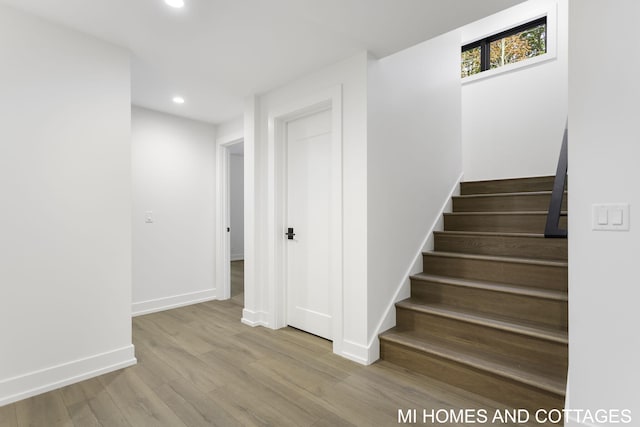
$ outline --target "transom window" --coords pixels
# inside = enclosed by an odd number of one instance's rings
[[[498,68],[505,65],[515,63],[547,53],[547,20],[546,16],[463,46],[461,54],[461,78],[467,77],[488,70]]]

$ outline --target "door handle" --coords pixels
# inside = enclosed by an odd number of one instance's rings
[[[286,235],[288,240],[293,240],[295,235],[294,230],[293,228],[288,228],[287,232],[284,234]]]

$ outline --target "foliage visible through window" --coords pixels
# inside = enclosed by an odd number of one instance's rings
[[[478,73],[481,71],[481,46],[476,47],[465,50],[462,51],[462,77],[464,77]]]
[[[462,47],[461,60],[461,78],[476,74],[486,70],[498,68],[502,66],[538,56],[546,53],[546,36],[547,30],[546,17],[536,20],[467,45]]]

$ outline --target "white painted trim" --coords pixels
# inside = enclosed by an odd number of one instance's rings
[[[245,308],[243,311],[243,315],[241,321],[242,323],[252,327],[260,326],[269,327],[267,320],[268,318],[268,313],[261,311],[255,311],[249,310]]]
[[[369,352],[367,347],[349,340],[343,340],[342,344],[342,348],[340,353],[336,353],[348,359],[363,365],[368,365],[372,363],[369,359]]]
[[[132,305],[132,316],[134,317],[175,308],[208,301],[216,299],[216,288],[182,294],[134,303]]]
[[[368,343],[367,350],[367,364],[371,364],[380,359],[380,343],[377,333],[372,340]],[[393,311],[393,315],[395,318],[395,308]]]
[[[459,187],[464,174],[460,174],[443,203],[437,215],[428,230],[412,261],[397,288],[385,311],[368,342],[366,359],[369,364],[379,359],[379,344],[378,335],[383,332],[395,326],[396,317],[395,308],[395,303],[407,296],[407,290],[410,296],[410,277],[422,271],[422,256],[423,252],[433,248],[433,233],[443,229],[443,214],[451,211],[452,197],[459,193]]]
[[[245,99],[244,125],[244,306],[251,311],[262,311],[262,305],[259,298],[260,293],[257,282],[257,261],[256,252],[258,244],[258,234],[256,230],[256,184],[255,180],[258,166],[256,162],[256,135],[260,113],[260,104],[256,96],[253,95]]]
[[[0,381],[0,406],[5,405],[43,393],[133,365],[137,363],[133,345],[125,347],[54,366],[15,377]]]
[[[330,264],[332,327],[333,351],[338,354],[343,354],[343,263],[342,167],[342,85],[331,88],[317,93],[272,111],[268,118],[267,168],[267,261],[268,326],[275,329],[286,326],[286,247],[284,238],[286,203],[286,150],[284,146],[284,126],[288,122],[321,111],[330,109],[332,113],[332,159],[330,239],[331,255]]]
[[[225,300],[231,298],[230,279],[230,262],[232,258],[230,254],[230,236],[227,227],[230,227],[230,180],[229,175],[230,155],[229,148],[233,145],[244,142],[243,133],[239,132],[216,140],[216,216],[215,225],[216,231],[215,236],[217,236],[215,244],[216,248],[216,282],[215,286],[219,294],[217,298],[221,300]]]

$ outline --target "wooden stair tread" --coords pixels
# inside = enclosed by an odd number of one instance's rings
[[[485,180],[471,181],[465,181],[460,184],[460,192],[462,195],[473,194],[485,194],[492,193],[515,192],[544,191],[552,191],[555,178],[555,176],[539,176],[535,177],[512,178],[502,179]]]
[[[447,230],[442,231],[434,231],[434,234],[449,235],[453,235],[475,237],[489,236],[494,237],[512,237],[535,238],[545,239],[544,234],[540,233],[525,233],[503,232],[479,231],[465,231]]]
[[[568,340],[567,239],[545,239],[544,232],[556,176],[530,177],[461,182],[459,194],[451,198],[453,212],[443,214],[444,231],[433,232],[434,250],[423,252],[424,271],[411,276],[411,297],[395,304],[397,326],[379,336],[384,358],[407,368],[459,386],[473,392],[519,407],[561,407],[564,403],[567,366]],[[562,200],[559,227],[568,228],[567,207],[568,191],[565,185]]]
[[[479,212],[473,211],[469,212],[456,212],[446,213],[443,215],[450,216],[486,216],[490,215],[497,216],[523,216],[521,215],[546,216],[548,213],[548,211],[485,211],[487,212],[481,211]],[[561,215],[567,216],[569,212],[565,211],[561,211]]]
[[[425,281],[448,285],[478,289],[482,289],[491,291],[521,295],[545,299],[561,301],[568,301],[568,293],[560,291],[522,286],[513,285],[476,280],[461,279],[448,276],[442,276],[424,273],[415,274],[410,278],[419,281]]]
[[[410,298],[396,303],[396,307],[448,318],[456,320],[528,336],[555,342],[562,344],[568,344],[568,334],[564,331],[543,326],[486,314],[477,314],[466,311],[460,310],[447,306],[439,304],[418,302]]]
[[[449,342],[441,342],[437,340],[425,341],[407,331],[398,331],[395,327],[380,335],[380,339],[408,347],[417,351],[434,355],[504,377],[563,396],[565,395],[565,383],[532,367],[522,365],[514,366],[510,360],[499,355],[477,351],[471,351],[467,348],[461,349]]]
[[[437,251],[427,251],[422,254],[426,256],[446,257],[451,258],[468,259],[490,261],[536,265],[538,265],[563,268],[568,266],[568,262],[552,260],[547,260],[531,258],[511,257],[488,255],[473,254]]]
[[[479,198],[502,197],[525,196],[551,196],[552,191],[531,191],[529,192],[514,192],[492,193],[464,194],[465,195],[454,196],[454,198],[469,199]],[[564,193],[566,195],[569,193],[565,190]]]
[[[568,239],[555,239],[545,238],[541,227],[537,230],[523,230],[513,229],[509,230],[487,229],[466,229],[461,227],[457,229],[450,229],[433,232],[434,244],[434,251],[476,254],[511,257],[541,259],[561,261],[567,261],[568,255]]]

